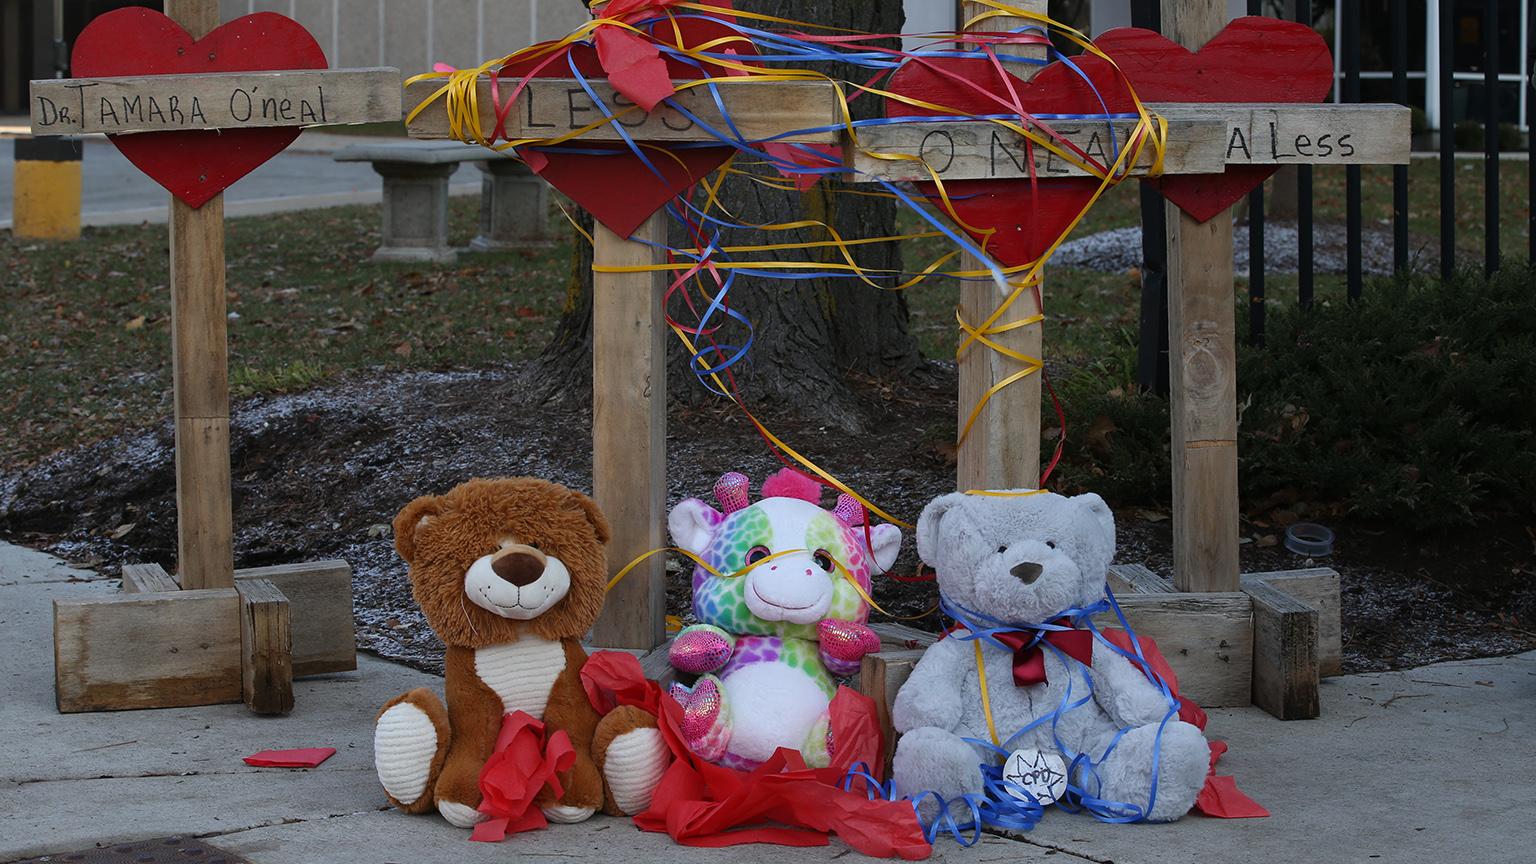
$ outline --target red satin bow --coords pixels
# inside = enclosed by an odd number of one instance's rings
[[[1013,678],[1016,686],[1028,686],[1047,682],[1043,649],[1040,642],[1048,642],[1067,655],[1086,665],[1092,666],[1093,634],[1088,631],[1073,629],[1062,630],[1045,630],[1040,641],[1035,641],[1034,633],[1029,631],[997,633],[994,638],[1013,650]],[[1070,628],[1071,622],[1066,618],[1061,618],[1054,624]]]

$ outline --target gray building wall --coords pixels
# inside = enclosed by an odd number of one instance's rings
[[[274,11],[291,17],[303,24],[319,41],[333,67],[392,66],[409,75],[430,70],[432,64],[440,62],[463,68],[506,54],[537,41],[557,38],[572,30],[588,17],[577,0],[221,0],[221,14],[226,20],[257,11]]]
[[[409,75],[430,70],[432,64],[439,62],[462,68],[502,56],[537,41],[560,38],[588,18],[579,0],[221,0],[221,13],[226,20],[256,11],[276,11],[298,20],[317,38],[333,67],[392,66]],[[955,0],[905,0],[909,31],[953,28]]]

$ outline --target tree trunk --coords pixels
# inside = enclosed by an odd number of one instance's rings
[[[730,306],[753,321],[753,344],[745,360],[731,368],[749,404],[805,405],[830,423],[854,432],[862,427],[846,380],[849,374],[887,379],[912,376],[925,367],[909,328],[906,300],[899,292],[878,289],[852,278],[772,279],[738,277],[729,292]],[[814,219],[832,226],[846,240],[896,234],[896,204],[888,199],[836,193],[843,185],[825,180],[803,193],[774,189],[735,175],[722,186],[721,199],[729,215],[715,214],[741,224],[769,224]],[[564,317],[536,372],[543,398],[560,392],[585,393],[590,384],[590,249],[579,250]],[[788,0],[738,0],[737,9],[870,32],[899,33],[905,17],[898,0]],[[823,229],[768,232],[737,228],[721,235],[724,244],[735,246],[830,240]],[[709,397],[689,371],[682,347],[674,339],[668,384],[675,397],[690,401]],[[895,243],[853,246],[855,261],[871,269],[900,269],[901,255]],[[815,260],[831,263],[843,260],[835,249],[740,253],[736,260]],[[741,324],[731,321],[716,336],[724,344],[738,345],[747,337]],[[866,96],[853,102],[856,117],[880,113],[876,99]],[[737,164],[781,186],[785,181],[770,166]],[[685,324],[695,323],[689,310],[675,297],[669,313]],[[862,80],[869,72],[820,69]],[[673,232],[673,246],[692,245],[677,231]],[[742,156],[737,163],[756,161]]]

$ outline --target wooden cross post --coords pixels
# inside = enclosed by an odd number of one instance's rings
[[[593,359],[593,491],[613,528],[608,550],[609,568],[615,572],[640,555],[665,545],[665,325],[662,301],[667,281],[664,272],[616,272],[612,269],[650,265],[664,260],[667,218],[659,211],[625,239],[599,223],[594,238]],[[840,121],[835,90],[831,82],[759,82],[742,77],[713,83],[735,127],[746,139],[762,139],[806,129],[835,127]],[[649,650],[665,640],[665,562],[660,555],[641,563],[610,591],[590,641],[599,646]],[[541,78],[529,80],[503,121],[506,138],[553,138],[587,126],[603,114],[579,81]],[[719,141],[686,115],[665,103],[648,115],[633,109],[622,117],[623,131],[636,143],[654,145]],[[708,89],[683,89],[673,98],[713,130],[730,128]],[[451,138],[445,107],[440,100],[422,111],[408,126],[413,138]],[[496,128],[495,105],[487,78],[477,85],[481,130]],[[623,111],[629,104],[604,80],[585,83],[610,111]],[[442,85],[428,81],[407,87],[406,104],[411,109],[430,98]],[[622,142],[613,122],[582,132],[582,142]],[[807,133],[779,140],[823,144],[840,142],[837,131]]]
[[[1177,589],[1185,591],[1233,591],[1239,586],[1239,498],[1237,465],[1236,362],[1232,215],[1230,209],[1201,224],[1171,203],[1165,203],[1167,236],[1172,487],[1173,577]],[[1222,30],[1226,22],[1225,0],[1198,2],[1163,0],[1161,4],[1164,35],[1194,51]]]
[[[233,561],[223,202],[221,193],[197,208],[172,197],[169,229],[178,530],[178,573],[175,579],[155,564],[123,567],[123,595],[55,602],[56,698],[61,712],[170,707],[243,701],[258,713],[286,713],[293,705],[292,677],[356,669],[349,568],[343,560],[235,571]],[[128,134],[204,129],[227,129],[393,121],[400,116],[399,75],[395,69],[304,70],[32,81],[33,129],[50,132]],[[218,0],[165,0],[166,14],[199,40],[219,25]],[[274,108],[250,110],[256,89]]]
[[[1038,370],[992,395],[957,448],[957,486],[958,490],[1038,488],[1040,472],[1040,414],[1042,378]],[[963,431],[972,411],[993,386],[1026,368],[1026,364],[977,341],[972,343],[958,356],[958,430]],[[991,279],[962,280],[959,303],[961,316],[972,326],[980,326],[1004,299]],[[989,339],[1032,359],[1043,357],[1043,321],[989,335]],[[1044,284],[1033,290],[1026,290],[996,322],[998,328],[1040,314]],[[1032,23],[1026,19],[998,16],[985,19],[966,29],[972,33],[1007,33]],[[1044,60],[1049,53],[1046,45],[1012,47],[1010,53]],[[967,0],[962,5],[963,21],[967,22],[993,9]],[[962,270],[983,271],[987,265],[967,251],[960,258]],[[1018,7],[1046,15],[1047,0],[1017,0]],[[1024,63],[1015,74],[1028,80],[1043,67]]]

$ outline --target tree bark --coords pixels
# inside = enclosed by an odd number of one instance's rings
[[[863,428],[848,383],[848,375],[888,379],[916,375],[926,367],[909,330],[907,304],[900,292],[878,289],[852,278],[772,279],[738,276],[729,293],[730,305],[753,322],[753,345],[746,359],[732,368],[743,395],[752,405],[807,406],[829,423],[854,432]],[[775,189],[735,175],[723,184],[720,198],[729,214],[720,217],[748,226],[814,219],[833,226],[845,240],[896,234],[896,204],[888,199],[837,193],[845,184],[824,180],[803,193]],[[564,316],[539,365],[537,375],[543,399],[561,392],[585,393],[590,384],[590,248],[578,249]],[[814,23],[885,33],[900,32],[905,18],[898,0],[738,0],[738,9]],[[729,230],[721,238],[728,245],[777,244],[829,240],[824,229],[785,231]],[[678,398],[691,401],[710,396],[689,371],[685,353],[675,341],[669,369],[669,390]],[[855,260],[872,269],[900,269],[901,254],[894,242],[853,247]],[[740,253],[736,260],[813,260],[831,263],[843,260],[835,249]],[[756,160],[739,156],[738,167],[781,185],[785,182],[770,166],[741,164]],[[733,320],[716,337],[723,344],[741,345],[745,329]],[[878,100],[867,96],[852,102],[857,117],[880,113]],[[676,297],[668,311],[680,322],[695,323],[687,308]],[[825,72],[863,80],[869,72],[821,68]],[[692,245],[678,231],[672,237],[673,246]]]

